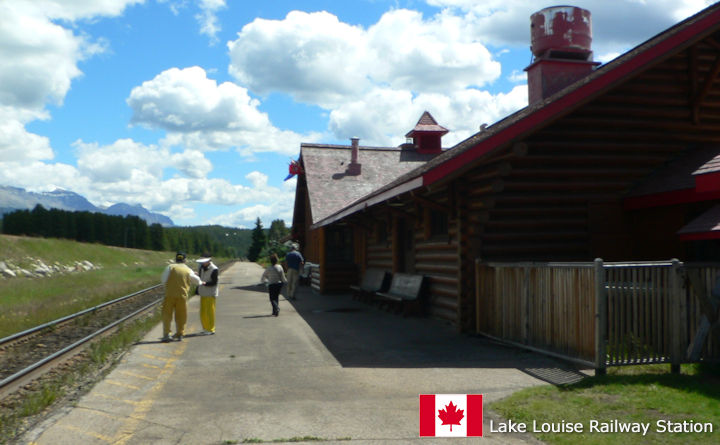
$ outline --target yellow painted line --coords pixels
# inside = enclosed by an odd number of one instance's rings
[[[116,420],[127,417],[126,416],[118,414],[102,411],[95,409],[84,407],[78,407],[75,409],[86,411],[90,415],[94,415],[107,418],[109,419]]]
[[[141,389],[137,386],[128,384],[120,382],[114,380],[106,379],[105,381],[109,384],[119,386],[125,388],[136,390],[140,390]]]
[[[160,366],[149,364],[147,364],[143,363],[142,366],[147,368],[156,369],[162,369],[162,367]]]
[[[174,360],[170,357],[164,357],[143,353],[142,356],[146,358],[167,362],[167,361]]]
[[[155,384],[147,391],[141,404],[137,404],[135,409],[119,430],[114,439],[114,445],[125,445],[135,434],[141,422],[145,420],[157,396],[163,388],[172,375],[175,369],[175,361],[183,354],[187,347],[187,341],[179,342],[172,352],[175,357],[168,359],[157,378]],[[189,330],[195,328],[188,325]]]
[[[151,377],[144,375],[139,374],[128,371],[119,371],[119,373],[129,376],[133,377],[153,381],[151,380],[155,380],[155,377]],[[158,369],[160,368],[158,367],[154,367]]]
[[[67,430],[72,431],[79,434],[101,440],[108,443],[113,443],[113,438],[94,432],[81,429],[73,426],[65,425],[61,425],[60,427]]]
[[[135,401],[126,399],[123,399],[111,396],[97,392],[91,392],[93,395],[101,398],[118,402],[124,403],[129,405],[136,406],[140,405],[142,402]]]

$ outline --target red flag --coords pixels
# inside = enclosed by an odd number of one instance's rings
[[[419,409],[420,437],[477,437],[483,435],[483,410],[481,394],[432,394],[428,395],[422,394],[419,398]]]

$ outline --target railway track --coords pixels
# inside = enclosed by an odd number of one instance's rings
[[[124,323],[140,317],[161,303],[164,297],[164,289],[162,285],[156,285],[38,326],[10,336],[0,339],[0,401],[9,395],[83,351],[91,342],[113,332]],[[232,265],[233,261],[219,265],[220,274]]]
[[[81,352],[90,342],[112,332],[123,323],[141,316],[163,301],[163,288],[161,284],[119,298],[16,334],[0,339],[0,400],[50,370]]]

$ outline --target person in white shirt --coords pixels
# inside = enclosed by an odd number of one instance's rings
[[[266,268],[260,282],[267,283],[268,287],[269,298],[272,306],[272,315],[277,317],[279,314],[279,303],[278,303],[280,291],[283,284],[287,282],[282,266],[278,262],[278,258],[276,254],[272,254],[270,258],[271,265]]]
[[[198,287],[198,293],[201,299],[200,306],[200,318],[204,335],[211,335],[215,334],[215,317],[216,299],[219,293],[218,288],[218,280],[219,268],[213,263],[210,254],[204,254],[202,258],[197,259],[196,262],[200,264],[198,274],[204,283]]]

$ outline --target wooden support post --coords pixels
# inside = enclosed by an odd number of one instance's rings
[[[529,308],[530,280],[530,266],[524,266],[523,269],[524,274],[523,279],[523,286],[521,300],[521,333],[522,343],[529,344],[529,338],[528,329],[530,317]]]
[[[681,298],[683,297],[681,283],[681,263],[676,259],[672,259],[672,267],[670,275],[670,323],[671,349],[670,353],[671,367],[671,372],[676,374],[680,372],[680,365],[683,358],[684,346],[681,341],[681,334],[684,322],[681,318]]]
[[[608,321],[607,302],[607,292],[605,270],[603,264],[603,260],[599,258],[594,259],[595,277],[595,371],[596,375],[605,375],[607,371],[607,325]]]
[[[480,333],[480,288],[481,290],[480,281],[480,258],[476,258],[474,266],[475,266],[475,294],[476,302],[475,306],[476,326],[476,333]]]

